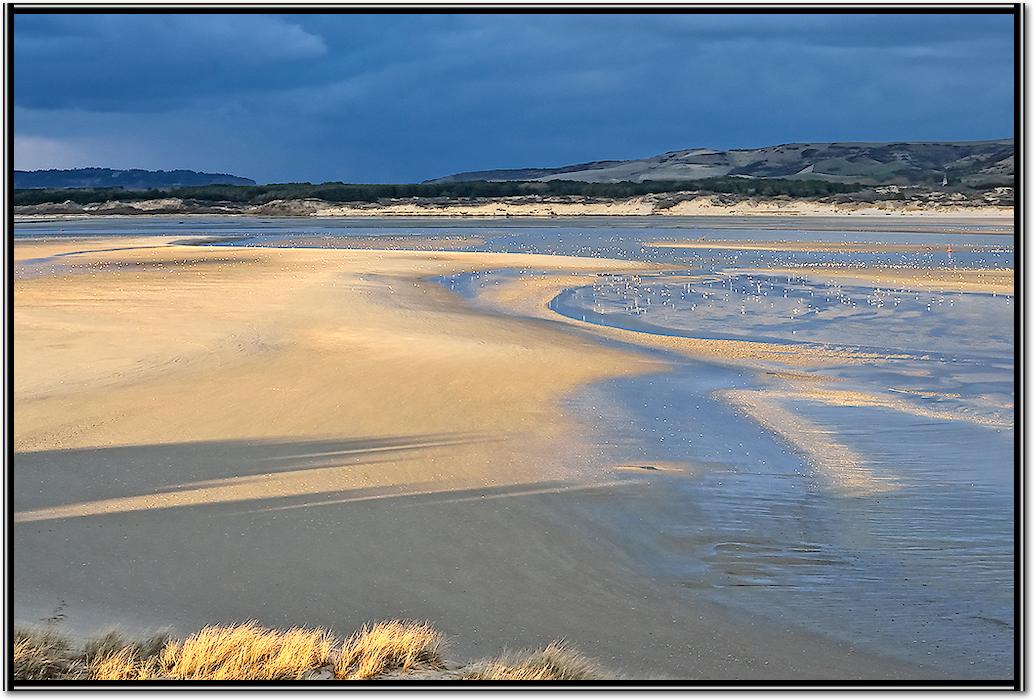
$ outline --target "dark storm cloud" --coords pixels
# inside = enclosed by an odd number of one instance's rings
[[[689,146],[733,147],[808,140],[976,139],[1012,135],[1012,20],[1009,16],[807,15],[521,15],[460,15],[18,16],[15,21],[16,164],[20,167],[97,165],[225,170],[267,181],[340,179],[359,181],[417,180],[463,169],[555,164],[604,158],[638,157]]]

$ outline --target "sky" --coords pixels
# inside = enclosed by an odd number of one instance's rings
[[[1013,136],[1013,18],[1008,15],[753,14],[609,15],[565,14],[283,15],[153,14],[19,15],[14,20],[14,145],[16,169],[95,167],[198,170],[231,173],[264,182],[415,182],[460,171],[507,167],[556,166],[602,159],[639,158],[692,147],[741,148],[805,141],[981,140]]]

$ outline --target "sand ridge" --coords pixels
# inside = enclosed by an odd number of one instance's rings
[[[866,253],[924,253],[983,250],[991,247],[965,244],[943,245],[876,242],[804,241],[717,240],[700,239],[693,240],[651,241],[643,243],[645,247],[685,249],[751,250],[777,252],[816,252],[839,253],[843,252]]]
[[[753,341],[697,338],[687,336],[663,335],[600,325],[562,315],[549,308],[549,303],[562,291],[574,287],[592,285],[595,281],[596,275],[533,273],[500,284],[481,292],[481,298],[491,303],[528,317],[552,320],[573,326],[597,336],[643,347],[674,351],[689,357],[742,365],[746,364],[760,370],[791,366],[814,367],[875,362],[896,357],[846,348],[838,348],[801,344],[784,344]]]
[[[1010,422],[992,416],[938,409],[882,394],[828,387],[840,381],[837,377],[823,373],[821,369],[853,364],[875,364],[911,356],[873,353],[847,348],[725,340],[701,339],[684,336],[669,336],[599,325],[561,315],[549,307],[550,302],[565,289],[593,284],[596,277],[583,274],[538,273],[525,275],[488,288],[481,293],[481,298],[515,313],[538,318],[551,318],[589,333],[630,345],[676,352],[689,357],[754,369],[778,386],[761,390],[719,390],[715,395],[794,448],[814,465],[829,487],[843,494],[862,495],[894,490],[899,487],[893,474],[874,474],[860,454],[838,440],[835,435],[789,409],[787,402],[813,401],[833,406],[876,407],[936,420],[960,421],[994,428],[1011,427]],[[944,398],[927,392],[911,392],[923,398]]]
[[[896,490],[899,486],[895,476],[875,473],[859,453],[836,439],[830,432],[811,421],[786,408],[766,391],[748,390],[726,390],[717,393],[721,398],[806,456],[828,486],[838,493],[851,496],[868,495]]]
[[[796,276],[818,281],[827,281],[845,284],[858,284],[876,288],[942,292],[949,291],[999,294],[1010,296],[1014,295],[1014,273],[1013,269],[991,268],[949,268],[937,269],[896,266],[848,266],[836,267],[816,265],[802,265],[786,268],[743,269],[738,272]]]

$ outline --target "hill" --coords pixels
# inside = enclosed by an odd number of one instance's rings
[[[722,150],[706,148],[687,149],[636,160],[605,160],[552,168],[505,169],[465,172],[427,181],[431,184],[483,180],[489,181],[568,180],[605,183],[609,182],[657,180],[692,180],[721,177],[804,179],[870,185],[940,184],[946,175],[949,183],[975,186],[1012,185],[1014,170],[1014,140],[1010,139],[968,142],[794,143],[751,149]]]
[[[255,185],[255,180],[222,173],[213,174],[189,170],[153,171],[138,169],[118,170],[106,168],[82,168],[78,169],[55,169],[28,171],[14,170],[16,189],[112,188],[130,190],[139,190],[211,185]]]

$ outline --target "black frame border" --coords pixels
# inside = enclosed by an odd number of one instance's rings
[[[3,574],[5,602],[4,689],[73,689],[77,690],[206,689],[269,690],[277,689],[448,690],[534,689],[635,690],[720,689],[724,690],[973,689],[1025,690],[1025,553],[1023,388],[1025,351],[1022,241],[1025,221],[1023,179],[1024,150],[1024,3],[996,4],[965,3],[907,4],[888,2],[825,5],[792,3],[750,4],[663,2],[598,4],[531,2],[406,4],[377,2],[349,3],[159,3],[144,5],[138,3],[52,4],[5,2],[4,24],[5,58],[4,83],[5,190],[5,254],[4,395],[4,524],[5,528]],[[842,681],[780,680],[761,683],[730,680],[695,680],[673,681],[635,680],[584,682],[533,681],[524,683],[453,681],[197,681],[69,682],[57,681],[15,681],[13,669],[14,627],[13,573],[14,487],[13,481],[14,271],[14,18],[21,14],[101,14],[112,13],[126,14],[357,14],[371,11],[382,14],[773,14],[1008,14],[1014,18],[1014,113],[1013,132],[1015,152],[1014,269],[1016,351],[1015,382],[1020,388],[1019,401],[1015,403],[1014,416],[1021,429],[1015,437],[1014,462],[1014,678],[1000,681],[956,680]]]

